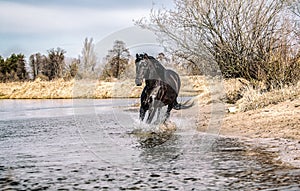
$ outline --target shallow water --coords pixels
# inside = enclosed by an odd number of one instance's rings
[[[248,146],[236,140],[197,132],[188,121],[182,121],[175,117],[171,117],[177,125],[177,131],[164,143],[150,148],[142,146],[136,136],[130,133],[141,125],[137,122],[138,112],[123,111],[125,107],[133,104],[136,100],[0,100],[0,190],[74,190],[78,189],[113,190],[257,190],[261,189],[270,190],[300,190],[300,170],[282,166],[272,161],[274,154]]]

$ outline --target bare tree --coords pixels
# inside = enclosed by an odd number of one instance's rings
[[[37,54],[32,54],[29,58],[29,63],[31,72],[33,79],[33,80],[37,78],[36,77],[43,75],[44,75],[45,71],[44,71],[47,64],[47,58],[46,56],[41,54],[42,53],[35,53]]]
[[[300,41],[300,0],[286,0],[290,11],[292,12],[292,18],[294,22],[295,33],[298,38],[299,41],[298,42]]]
[[[298,17],[299,20],[300,17],[300,0],[284,0],[286,1],[282,0],[288,5],[290,10]]]
[[[88,76],[95,72],[95,68],[97,59],[94,49],[93,38],[87,39],[89,38],[85,38],[84,45],[84,46],[82,50],[82,55],[80,61],[81,59],[80,66],[80,72],[83,73]]]
[[[289,18],[284,16],[284,10],[285,3],[280,0],[269,1],[265,0],[203,0],[199,1],[195,0],[175,0],[175,10],[169,10],[164,9],[156,10],[152,10],[149,21],[142,19],[136,22],[140,26],[154,31],[161,41],[166,46],[175,54],[191,60],[199,65],[199,61],[205,61],[202,68],[203,70],[211,67],[211,63],[215,62],[222,72],[223,76],[228,77],[244,77],[250,80],[260,80],[268,73],[268,69],[265,64],[270,62],[274,53],[283,46],[292,48],[293,44],[290,39],[291,28],[286,28],[287,24]],[[213,72],[217,69],[213,67]]]

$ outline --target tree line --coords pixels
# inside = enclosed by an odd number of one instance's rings
[[[12,54],[9,58],[5,59],[1,56],[0,57],[0,81],[4,82],[11,81],[16,81],[25,80],[28,78],[28,74],[25,67],[26,63],[25,60],[25,56],[22,54]]]
[[[91,39],[85,38],[83,45],[82,54],[77,58],[66,59],[65,55],[66,51],[61,48],[51,49],[47,51],[47,56],[40,53],[36,53],[29,56],[28,64],[26,61],[24,54],[13,54],[9,57],[5,59],[0,55],[0,82],[24,81],[29,80],[34,80],[38,78],[45,80],[52,80],[62,78],[69,80],[75,78],[81,79],[86,78],[119,78],[126,68],[129,63],[130,54],[126,46],[125,42],[118,40],[114,42],[112,49],[108,50],[107,55],[104,60],[104,66],[102,65],[97,66],[97,58],[92,37]]]

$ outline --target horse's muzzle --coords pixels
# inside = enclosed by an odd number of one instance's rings
[[[142,84],[142,80],[138,79],[136,79],[135,82],[137,86],[141,86]]]

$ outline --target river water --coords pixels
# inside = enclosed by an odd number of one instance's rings
[[[136,129],[146,127],[138,123],[138,114],[136,110],[128,110],[124,109],[138,101],[134,99],[114,100],[0,100],[0,190],[7,190],[300,190],[300,169],[283,166],[273,161],[274,153],[267,152],[240,142],[236,139],[228,138],[197,132],[187,118],[170,116],[177,126],[176,132],[166,141],[153,147],[146,147],[141,145],[138,138],[130,132]]]

